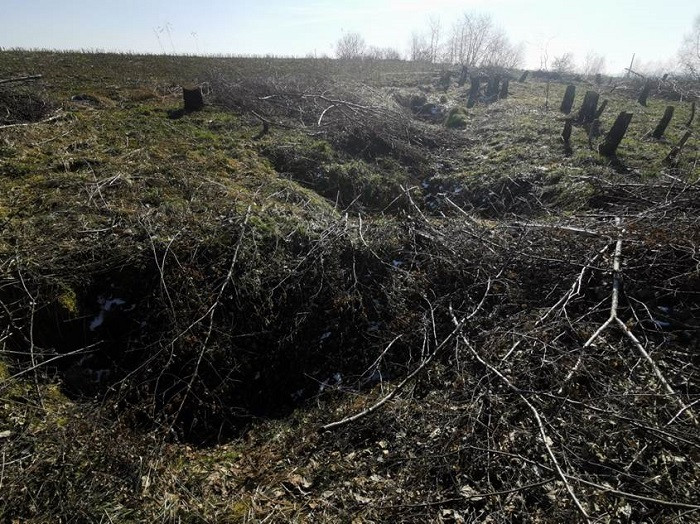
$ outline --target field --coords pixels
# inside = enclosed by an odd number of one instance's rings
[[[637,102],[645,81],[633,78],[563,78],[519,71],[472,71],[485,84],[469,109],[470,80],[459,86],[460,68],[396,61],[178,57],[14,51],[0,51],[0,80],[40,74],[42,78],[0,85],[0,522],[695,522],[700,511],[698,422],[700,334],[699,147],[693,109],[699,87],[672,79],[653,79],[647,105]],[[601,155],[598,148],[622,111],[633,117],[615,155]],[[607,106],[594,121],[576,122],[585,91],[596,91]],[[201,86],[206,104],[200,112],[182,110],[182,86]],[[559,110],[567,85],[576,85],[575,106],[568,116]],[[660,139],[650,135],[669,105],[675,113]],[[487,97],[488,80],[509,78],[506,94]],[[560,137],[567,118],[574,120],[568,145]]]

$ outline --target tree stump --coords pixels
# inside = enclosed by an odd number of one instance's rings
[[[663,115],[656,127],[652,133],[652,137],[656,139],[660,139],[664,136],[665,131],[673,116],[674,110],[674,106],[667,106]]]
[[[507,78],[505,79],[504,79],[502,84],[501,87],[499,95],[499,99],[505,99],[508,97],[509,93],[509,79]]]
[[[518,81],[520,83],[524,83],[528,77],[529,71],[528,72],[527,70],[523,72]]]
[[[476,76],[471,76],[471,84],[467,104],[467,108],[471,108],[475,105],[479,95],[480,89],[480,77]]]
[[[605,110],[608,104],[608,100],[606,98],[601,104],[595,114],[594,119],[594,120],[598,120],[601,116],[602,114]]]
[[[500,79],[501,79],[500,75],[495,75],[490,77],[487,84],[486,96],[489,101],[495,100],[498,96],[500,84]]]
[[[184,110],[185,112],[198,111],[204,108],[204,103],[201,88],[196,86],[192,87],[187,87],[183,86],[183,92]]]
[[[626,132],[633,115],[632,113],[623,112],[619,114],[610,130],[607,134],[603,142],[599,145],[598,149],[599,153],[605,156],[614,156],[618,147]]]
[[[560,108],[560,111],[565,114],[569,114],[570,113],[574,103],[576,89],[575,85],[568,85],[565,92]]]
[[[572,120],[571,118],[567,118],[564,123],[564,127],[561,134],[561,138],[564,143],[564,144],[569,145],[572,131]]]
[[[463,87],[466,82],[468,75],[468,67],[463,65],[461,71],[460,76],[458,81],[458,85],[459,87]]]
[[[447,71],[443,72],[440,77],[439,82],[440,87],[442,88],[445,93],[448,91],[451,83],[452,77],[452,71]]]
[[[589,124],[588,135],[588,141],[589,149],[592,150],[594,149],[593,144],[593,140],[598,137],[601,133],[600,128],[600,120],[595,119]]]
[[[596,111],[599,98],[599,93],[594,91],[587,91],[585,95],[584,100],[577,116],[576,121],[577,123],[582,124],[588,123],[594,120],[595,118]]]
[[[637,102],[641,105],[646,107],[647,103],[647,100],[651,90],[651,81],[647,80],[637,100]]]

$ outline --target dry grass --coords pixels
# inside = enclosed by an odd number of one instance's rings
[[[614,521],[694,521],[700,500],[697,491],[697,352],[700,338],[697,140],[690,140],[677,167],[664,166],[663,157],[684,132],[687,104],[679,102],[665,141],[644,138],[667,104],[660,90],[646,109],[634,105],[635,84],[613,90],[601,124],[606,130],[618,110],[634,110],[633,124],[615,162],[589,150],[586,130],[575,129],[570,152],[560,144],[561,117],[545,107],[543,82],[511,83],[509,99],[467,110],[464,130],[452,130],[420,113],[427,104],[446,108],[465,105],[466,91],[440,86],[441,71],[403,64],[52,54],[9,52],[0,77],[44,72],[44,91],[30,91],[60,108],[51,122],[8,128],[0,136],[0,422],[2,519],[28,521],[252,522],[257,521],[578,521],[583,515]],[[322,425],[359,412],[385,396],[428,357],[431,363],[377,412],[333,432],[317,432]],[[207,82],[209,106],[200,113],[178,114],[178,83]],[[647,359],[619,326],[586,343],[609,315],[615,286],[618,316],[648,354]],[[422,92],[420,108],[399,104],[404,92]],[[549,106],[556,107],[565,84],[551,83]],[[261,137],[261,118],[273,124]],[[454,320],[470,317],[456,332]],[[618,242],[620,269],[613,271]]]

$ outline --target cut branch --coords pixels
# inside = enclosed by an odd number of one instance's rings
[[[32,75],[21,77],[12,78],[6,79],[0,79],[0,84],[13,83],[29,81],[38,79],[42,78],[42,74],[35,74],[37,75]]]

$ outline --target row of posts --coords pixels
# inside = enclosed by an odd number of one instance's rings
[[[587,127],[589,132],[589,144],[592,148],[592,139],[599,131],[600,124],[599,119],[609,103],[606,99],[598,106],[600,95],[594,91],[587,91],[581,106],[576,117],[566,119],[561,136],[564,143],[568,148],[573,125],[581,125]],[[603,141],[598,147],[599,154],[613,157],[627,130],[633,115],[629,112],[624,111],[619,114],[610,130]],[[662,138],[674,114],[674,106],[668,105],[665,110],[663,115],[650,135],[657,140]],[[560,108],[561,112],[568,115],[573,109],[576,87],[568,84]],[[678,155],[690,136],[690,131],[687,131],[681,141],[667,157],[667,161],[675,163]],[[641,92],[637,100],[641,105],[646,106],[652,83],[647,82]],[[691,105],[691,115],[686,127],[691,126],[695,113],[695,101]]]

